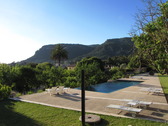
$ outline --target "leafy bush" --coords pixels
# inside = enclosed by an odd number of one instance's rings
[[[28,91],[27,94],[33,94],[35,92],[31,91]]]
[[[11,92],[11,87],[8,87],[10,86],[0,84],[0,100],[1,100],[5,99],[9,97]]]
[[[114,67],[110,69],[111,74],[115,74],[116,72],[120,71],[120,68],[118,67]]]
[[[149,71],[149,75],[153,75],[152,76],[154,75],[154,71],[150,70],[152,71]]]
[[[110,72],[112,76],[112,80],[117,80],[115,79],[121,78],[125,76],[125,71],[121,69],[118,67],[113,67],[110,71]]]
[[[66,82],[65,80],[64,86],[74,88],[74,87],[78,87],[79,85],[78,86],[76,77],[72,77],[68,76],[67,78],[66,76]]]
[[[124,77],[124,73],[121,71],[120,71],[116,72],[116,73],[112,75],[112,79],[114,80]]]
[[[85,72],[84,77],[85,81],[85,85],[86,87],[92,85],[108,81],[106,79],[106,77],[105,72],[101,70],[101,66],[100,68],[99,63],[95,62],[87,64],[85,63],[81,64],[83,63],[82,62],[78,63],[75,70],[76,70],[77,78],[77,83],[80,84],[81,82],[81,70],[84,70]]]
[[[120,69],[126,69],[127,65],[124,63],[120,65]]]
[[[40,89],[40,90],[37,91],[37,93],[39,93],[44,92],[44,91]]]

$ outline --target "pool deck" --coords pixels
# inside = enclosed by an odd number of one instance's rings
[[[118,105],[122,105],[126,106],[129,101],[134,100],[139,100],[143,101],[152,102],[152,103],[147,109],[143,108],[142,107],[143,110],[134,118],[139,118],[144,119],[151,120],[155,121],[168,122],[168,105],[165,97],[163,93],[159,94],[159,95],[142,91],[143,90],[141,89],[154,87],[155,88],[161,88],[160,82],[158,77],[156,76],[158,75],[150,76],[147,74],[140,74],[140,75],[132,77],[133,78],[123,78],[120,80],[140,81],[144,81],[140,83],[140,84],[128,87],[111,93],[102,93],[87,91],[85,91],[86,97],[85,103],[86,107],[86,112],[95,113],[99,114],[116,116],[118,117],[133,118],[129,112],[123,111],[119,114],[116,114],[121,110],[115,109],[109,109],[105,106],[107,106],[111,104]],[[35,103],[49,106],[67,109],[79,111],[81,111],[81,90],[71,89],[69,91],[64,94],[60,95],[55,95],[49,96],[51,95],[46,92],[38,93],[29,95],[25,95],[18,97],[20,98],[15,98],[15,100],[19,100],[27,102]]]

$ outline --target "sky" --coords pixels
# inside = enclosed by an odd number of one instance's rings
[[[63,43],[82,44],[88,45],[95,44],[101,44],[108,39],[127,37],[130,37],[128,33],[129,33],[131,29],[135,22],[134,16],[137,11],[143,7],[143,3],[139,0],[0,0],[0,63],[9,63],[24,60],[34,55],[36,51],[44,45],[53,44]]]

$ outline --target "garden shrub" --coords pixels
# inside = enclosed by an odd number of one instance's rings
[[[5,99],[9,97],[11,92],[11,87],[8,87],[10,86],[0,84],[0,100],[1,100]]]
[[[124,70],[119,68],[120,67],[113,67],[110,71],[112,76],[112,80],[115,80],[121,78],[125,76],[125,74]]]
[[[38,92],[36,93],[40,93],[45,91],[41,89],[40,89],[36,91]]]
[[[28,91],[27,94],[33,94],[35,92],[31,91]]]
[[[124,77],[124,75],[123,71],[120,71],[116,72],[116,73],[112,75],[112,80],[114,80]]]
[[[154,71],[150,70],[152,71],[149,71],[149,75],[153,75],[152,76],[154,75]]]
[[[66,77],[66,80],[64,84],[65,87],[71,87],[72,88],[80,86],[78,85],[76,77],[72,77],[68,76],[70,77]]]
[[[120,71],[120,68],[118,67],[114,67],[110,69],[110,73],[113,74],[118,73],[116,72]]]

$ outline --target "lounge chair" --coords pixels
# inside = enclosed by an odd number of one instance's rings
[[[52,88],[48,90],[50,94],[50,96],[56,93],[57,87],[52,87]]]
[[[143,79],[143,77],[135,76],[130,77],[133,79]]]
[[[64,86],[59,86],[58,93],[59,91],[59,95],[60,94],[66,93],[64,91]]]
[[[145,106],[145,110],[150,104],[151,106],[152,102],[149,102],[137,100],[133,100],[129,102],[128,101],[127,105],[134,106],[138,105],[139,109],[140,107],[141,106]]]
[[[147,94],[154,93],[158,95],[163,92],[161,88],[142,88],[141,91],[147,91],[149,93]]]
[[[50,93],[50,90],[52,89],[49,88],[44,90],[48,93]]]
[[[130,107],[118,105],[116,105],[111,104],[106,107],[108,108],[120,109],[121,110],[118,114],[122,111],[127,111],[131,113],[132,115],[132,117],[136,117],[136,115],[142,111],[142,109]]]
[[[153,92],[151,93],[154,93],[158,95],[164,92],[162,90],[161,88],[155,88]]]
[[[70,91],[70,87],[64,87],[64,92],[69,92]]]

